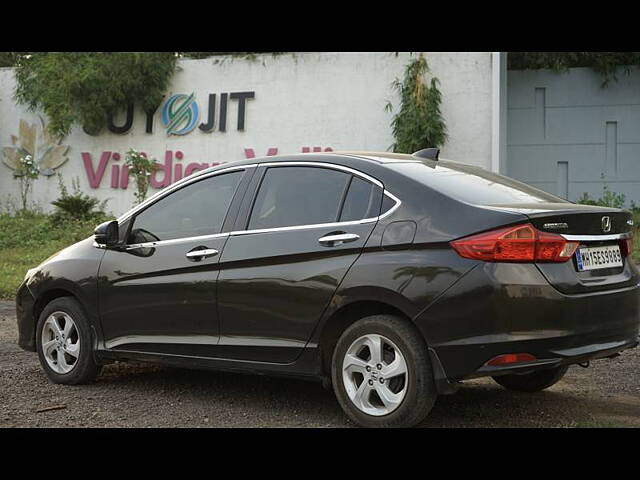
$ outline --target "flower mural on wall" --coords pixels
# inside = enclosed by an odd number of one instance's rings
[[[48,132],[44,120],[40,117],[41,127],[39,129],[36,123],[30,124],[22,119],[20,121],[18,135],[11,135],[11,141],[13,146],[3,147],[3,163],[16,172],[19,168],[19,159],[29,155],[36,160],[40,174],[47,176],[51,176],[55,174],[55,170],[64,164],[68,159],[67,154],[70,147],[67,145],[61,145],[61,140],[57,140]]]

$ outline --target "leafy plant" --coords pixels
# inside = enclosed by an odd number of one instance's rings
[[[640,67],[640,52],[509,52],[508,57],[508,68],[513,70],[530,69],[550,69],[557,72],[566,72],[569,68],[580,67],[589,67],[601,75],[603,79],[602,87],[607,86],[611,79],[616,81],[618,68],[622,67],[625,74],[629,75],[633,67]]]
[[[441,100],[441,93],[438,88],[439,81],[436,77],[432,77],[429,85],[423,82],[424,75],[430,71],[426,60],[421,53],[418,58],[411,60],[406,66],[403,82],[396,78],[391,87],[399,93],[401,102],[399,111],[394,117],[391,124],[395,141],[391,147],[394,152],[411,153],[424,148],[442,146],[447,138],[446,126],[440,110]],[[389,101],[386,106],[387,112],[392,110],[392,105]]]
[[[27,207],[29,194],[32,189],[34,180],[38,178],[40,172],[38,167],[33,159],[32,155],[28,154],[23,156],[19,156],[16,167],[13,173],[14,177],[19,180],[21,202],[23,211],[27,211]]]
[[[148,158],[145,153],[130,149],[126,155],[126,164],[129,168],[129,176],[133,176],[135,181],[137,190],[134,194],[136,198],[136,203],[142,203],[146,198],[152,173],[160,167],[156,162],[155,158]]]
[[[601,206],[616,208],[624,208],[626,201],[626,195],[622,193],[616,193],[611,191],[605,182],[603,185],[603,195],[597,199],[592,198],[587,192],[583,192],[582,196],[577,201],[578,204]]]
[[[87,131],[96,132],[106,125],[108,118],[135,101],[146,110],[152,110],[159,105],[169,85],[170,80],[176,68],[177,55],[172,52],[138,53],[130,52],[85,52],[81,53],[63,52],[35,52],[30,55],[17,55],[15,69],[16,85],[15,96],[18,103],[25,104],[32,110],[42,109],[49,118],[49,131],[60,138],[66,136],[74,125],[83,125]]]
[[[96,198],[83,193],[80,188],[78,176],[72,179],[72,184],[73,194],[69,194],[63,180],[62,175],[58,174],[60,197],[51,203],[57,208],[54,216],[57,220],[63,217],[69,217],[73,219],[84,220],[94,219],[97,217],[105,215],[105,209],[108,199],[101,202]]]

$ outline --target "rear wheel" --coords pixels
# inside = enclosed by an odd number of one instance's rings
[[[95,361],[93,353],[93,346],[89,323],[81,307],[76,300],[70,297],[64,297],[55,299],[46,305],[39,318],[36,336],[36,344],[40,362],[48,377],[55,383],[68,384],[75,384],[88,383],[95,379],[101,368]]]
[[[377,315],[364,318],[350,326],[338,340],[332,359],[332,381],[337,399],[349,417],[361,426],[370,427],[411,427],[422,421],[433,407],[437,395],[426,344],[413,326],[404,319],[389,315]]]
[[[568,366],[555,367],[555,368],[540,370],[525,374],[511,374],[492,377],[498,384],[510,390],[525,392],[535,392],[543,390],[555,384],[564,376],[568,369]]]

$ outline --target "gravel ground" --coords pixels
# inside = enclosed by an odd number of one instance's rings
[[[0,302],[0,427],[338,427],[353,426],[342,412],[332,393],[323,389],[320,384],[289,379],[213,372],[194,371],[143,364],[117,364],[106,366],[94,385],[66,386],[52,384],[42,371],[35,353],[22,351],[17,345],[17,331],[13,302]],[[595,361],[589,369],[573,366],[562,381],[544,392],[529,394],[507,392],[488,378],[466,382],[455,395],[440,397],[423,427],[587,427],[640,426],[640,349],[636,348],[615,359]],[[41,412],[37,410],[57,406],[65,408]]]

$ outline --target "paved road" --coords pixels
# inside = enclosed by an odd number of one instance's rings
[[[0,427],[39,427],[62,426],[95,427],[340,427],[351,426],[332,394],[315,383],[287,379],[235,374],[195,371],[140,364],[118,364],[107,366],[94,384],[73,387],[52,384],[40,369],[36,353],[21,351],[16,343],[17,337],[14,309],[12,302],[0,302]],[[467,382],[456,395],[440,397],[423,427],[539,427],[640,426],[640,349],[634,349],[615,359],[595,362],[589,370],[573,366],[562,381],[545,392],[526,394],[509,393],[486,378]],[[59,405],[66,408],[38,413],[39,409]]]

